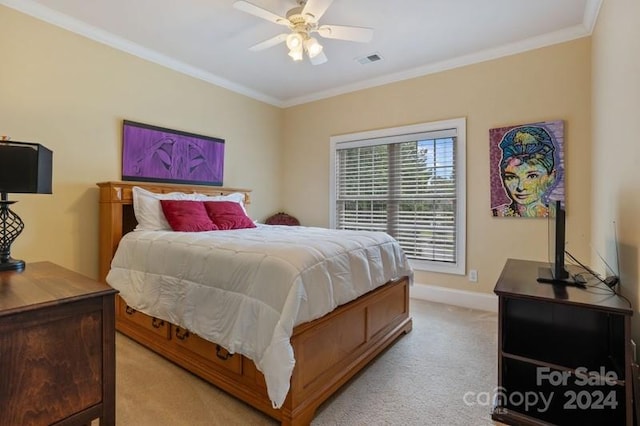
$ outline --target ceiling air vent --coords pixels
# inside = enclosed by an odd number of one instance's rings
[[[355,59],[361,64],[367,64],[379,61],[383,59],[380,55],[379,53],[374,53],[369,55],[357,58]]]

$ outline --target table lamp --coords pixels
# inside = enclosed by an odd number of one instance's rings
[[[24,223],[17,214],[8,207],[16,201],[8,201],[7,193],[37,193],[52,194],[52,151],[37,143],[6,141],[0,141],[0,271],[15,270],[19,271],[25,269],[25,261],[13,259],[10,254],[10,249],[12,244],[24,228]]]

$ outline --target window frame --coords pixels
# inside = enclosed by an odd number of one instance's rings
[[[383,129],[346,134],[330,137],[330,183],[329,222],[332,229],[336,229],[336,151],[345,147],[357,147],[384,144],[407,140],[409,136],[417,133],[436,132],[451,129],[456,129],[456,155],[455,159],[456,177],[455,189],[456,197],[456,263],[409,259],[411,266],[416,270],[461,275],[466,275],[466,117],[458,118]]]

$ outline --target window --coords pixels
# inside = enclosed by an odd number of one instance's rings
[[[465,274],[465,146],[466,120],[462,118],[437,122],[331,137],[331,227],[341,229],[385,231],[398,240],[415,269],[460,274]]]

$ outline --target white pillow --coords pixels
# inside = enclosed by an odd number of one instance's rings
[[[158,230],[172,230],[165,217],[159,200],[196,200],[196,194],[189,194],[178,192],[163,194],[154,193],[139,187],[135,186],[132,188],[133,196],[133,203],[134,213],[138,224],[134,231],[145,230],[153,231]]]
[[[204,194],[198,194],[200,193],[192,194],[198,197],[193,199],[200,201],[228,201],[235,202],[240,204],[246,216],[247,212],[245,206],[244,207],[245,194],[238,192],[232,194],[213,196],[208,196]]]
[[[139,187],[135,186],[132,188],[133,196],[133,203],[134,213],[138,224],[134,230],[148,230],[152,231],[159,230],[172,230],[163,213],[160,200],[184,200],[207,201],[232,201],[240,204],[245,214],[247,214],[244,204],[244,194],[239,192],[226,195],[208,196],[204,194],[194,193],[189,194],[180,192],[175,192],[163,194],[155,193],[151,192]]]

